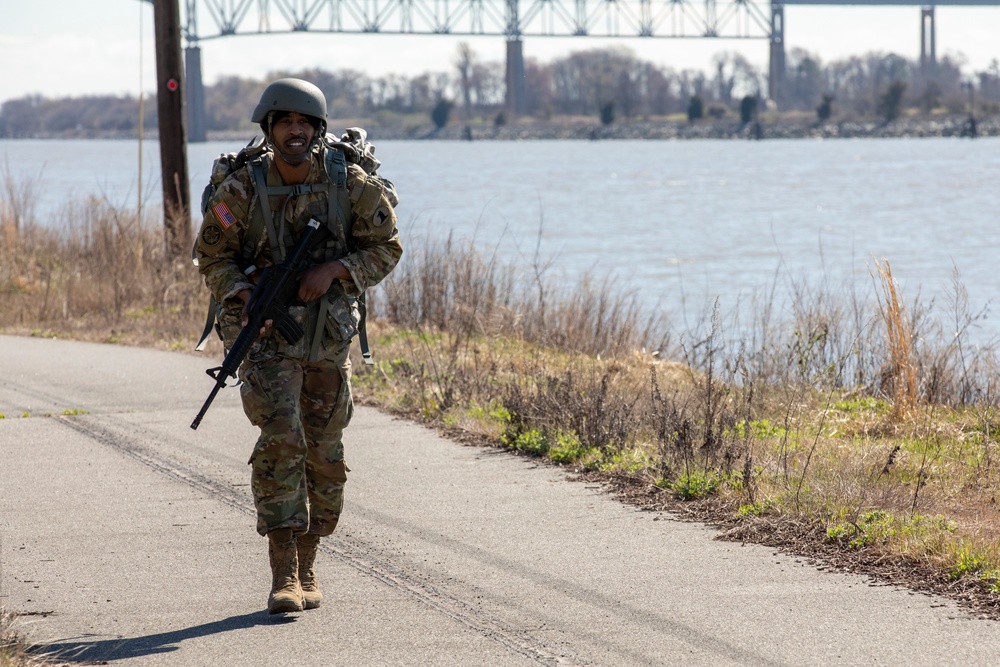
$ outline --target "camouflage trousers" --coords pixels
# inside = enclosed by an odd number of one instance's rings
[[[353,415],[353,404],[350,385],[351,371],[348,347],[331,359],[314,362],[291,359],[278,355],[246,365],[241,371],[241,395],[245,413],[253,424],[260,428],[260,435],[249,462],[252,467],[251,486],[257,513],[257,531],[262,535],[279,528],[290,528],[296,533],[307,532],[326,537],[334,531],[343,507],[344,487],[348,470],[345,464],[342,436]]]

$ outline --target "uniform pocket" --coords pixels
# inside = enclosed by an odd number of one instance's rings
[[[333,348],[338,348],[351,341],[357,334],[360,321],[360,315],[356,299],[344,296],[331,298],[327,311],[326,324],[326,331],[335,344]]]
[[[346,429],[353,417],[354,409],[351,382],[352,370],[349,355],[345,350],[341,358],[335,361],[335,369],[331,367],[330,371],[338,373],[340,377],[339,386],[335,394],[328,397],[330,412],[325,420],[324,431],[336,431],[341,432]]]
[[[242,302],[238,301],[228,300],[218,309],[217,317],[220,333],[226,350],[231,349],[235,342],[242,328]]]
[[[260,427],[272,416],[274,409],[274,400],[270,392],[266,378],[257,365],[253,364],[243,364],[239,373],[241,398],[245,414],[253,425]]]

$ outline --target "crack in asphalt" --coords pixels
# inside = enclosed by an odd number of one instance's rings
[[[337,536],[336,542],[328,541],[320,545],[321,550],[336,557],[356,570],[408,595],[438,612],[519,654],[540,664],[556,667],[582,666],[590,663],[551,648],[547,642],[509,625],[463,600],[437,588],[384,560],[372,556],[370,547],[355,539]],[[136,460],[154,471],[212,496],[227,506],[254,517],[256,512],[252,502],[229,485],[186,465],[168,459],[126,434],[114,430],[115,425],[101,422],[94,416],[58,416],[59,421],[69,428],[101,444],[112,448]],[[108,420],[111,415],[103,414],[102,418]],[[133,424],[127,424],[132,428],[139,428]]]

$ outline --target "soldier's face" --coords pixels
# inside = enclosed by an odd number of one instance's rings
[[[293,112],[279,119],[272,128],[272,138],[276,148],[282,153],[292,156],[301,155],[307,153],[315,134],[315,130],[309,121],[308,116]]]

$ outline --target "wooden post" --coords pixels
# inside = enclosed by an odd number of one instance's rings
[[[190,211],[190,191],[186,152],[187,146],[184,122],[184,85],[178,0],[153,0],[156,44],[157,86],[157,101],[166,251],[171,258],[190,254],[192,239]]]

